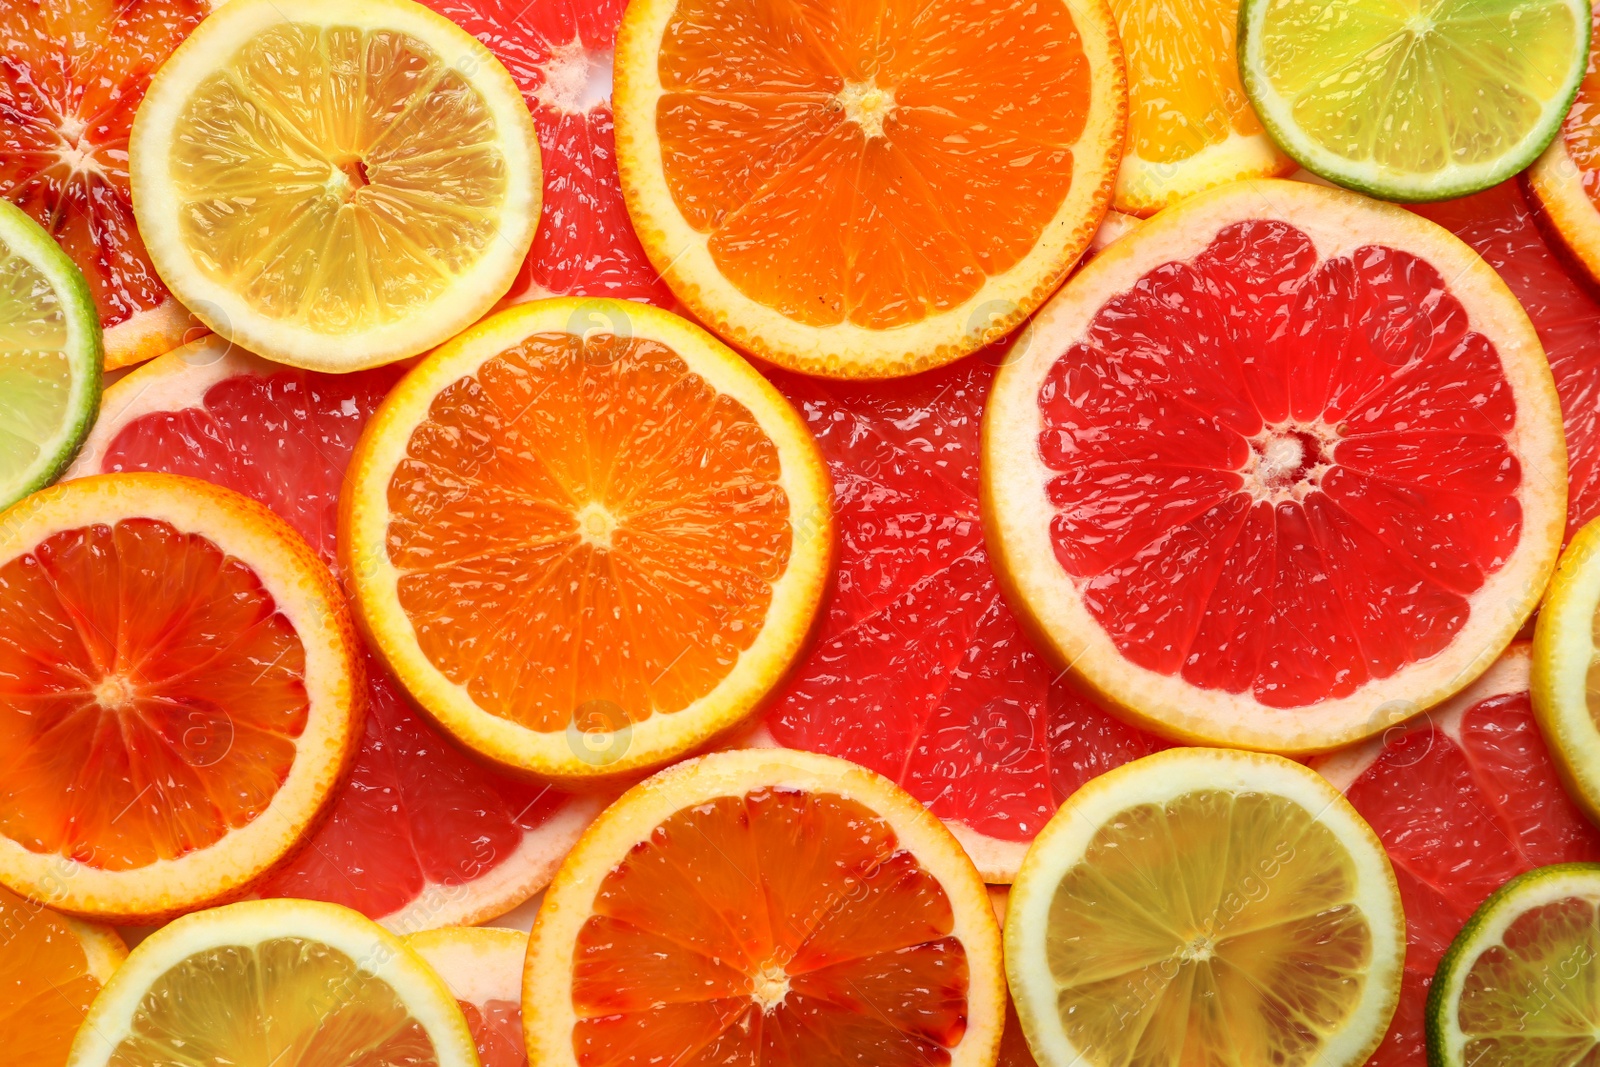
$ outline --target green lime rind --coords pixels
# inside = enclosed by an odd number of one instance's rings
[[[102,329],[86,278],[54,240],[31,218],[8,201],[0,200],[0,509],[55,481],[66,469],[89,432],[98,411],[104,366]]]
[[[1510,880],[1486,900],[1468,920],[1440,960],[1426,1001],[1425,1016],[1429,1067],[1466,1067],[1471,1062],[1515,1063],[1520,1067],[1554,1067],[1576,1062],[1571,1044],[1589,1041],[1600,1027],[1600,1017],[1582,1020],[1583,1025],[1561,1030],[1562,1019],[1571,1021],[1578,1005],[1600,1016],[1591,994],[1600,981],[1600,863],[1570,863],[1540,867]],[[1539,947],[1520,929],[1515,955],[1501,939],[1511,924],[1535,908],[1575,898],[1585,903],[1571,928],[1585,936],[1555,943],[1556,951],[1535,962],[1528,955]],[[1460,1026],[1460,1008],[1466,979],[1490,950],[1500,950],[1487,965],[1472,995],[1471,1013],[1482,1018],[1510,1018],[1514,1023],[1482,1034],[1499,1038],[1498,1057],[1486,1057],[1481,1047],[1467,1060],[1467,1037]],[[1507,961],[1527,960],[1526,966],[1507,966]],[[1547,921],[1544,930],[1558,929],[1559,922]],[[1563,1044],[1562,1034],[1571,1032],[1570,1043]],[[1496,1013],[1497,1001],[1504,1001],[1504,1010]]]
[[[1529,167],[1558,133],[1586,70],[1591,26],[1589,0],[1434,0],[1429,4],[1396,0],[1242,0],[1238,21],[1238,60],[1243,86],[1266,130],[1282,150],[1306,169],[1333,183],[1385,200],[1421,202],[1458,198],[1489,188]],[[1365,152],[1340,153],[1306,126],[1315,119],[1325,131],[1365,143]],[[1470,150],[1477,157],[1462,163],[1458,158]]]

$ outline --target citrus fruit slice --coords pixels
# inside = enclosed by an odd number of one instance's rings
[[[522,91],[537,128],[544,170],[542,217],[531,250],[503,302],[512,303],[558,295],[593,295],[641,300],[670,307],[673,297],[650,263],[628,219],[617,171],[611,99],[612,66],[616,32],[626,5],[624,0],[581,0],[577,3],[527,3],[522,0],[426,0],[428,5],[478,37],[506,67]]]
[[[61,915],[0,887],[0,1031],[6,1035],[7,1053],[16,1063],[39,1067],[64,1067],[71,1043],[93,1000],[128,953],[116,930]]]
[[[1296,168],[1265,132],[1241,86],[1235,44],[1239,0],[1208,0],[1196,4],[1177,0],[1111,0],[1126,55],[1129,103],[1127,142],[1119,170],[1113,203],[1117,210],[1144,217],[1194,192],[1240,178],[1280,176]]]
[[[1535,709],[1556,764],[1573,795],[1593,819],[1600,822],[1600,678],[1595,678],[1600,652],[1596,647],[1596,622],[1600,612],[1600,520],[1594,520],[1579,531],[1563,554],[1538,617],[1535,634],[1532,688]]]
[[[1095,257],[1034,322],[1027,348],[1000,370],[984,417],[984,511],[1000,575],[1050,650],[1092,688],[1140,722],[1175,737],[1290,752],[1322,751],[1375,733],[1459,691],[1498,656],[1537,603],[1559,548],[1565,517],[1565,462],[1557,397],[1535,331],[1499,278],[1459,240],[1405,210],[1314,184],[1238,182],[1179,203]]]
[[[816,642],[763,717],[764,735],[749,739],[847,758],[891,778],[942,818],[988,881],[1010,882],[1030,842],[1067,795],[1102,771],[1162,748],[1163,743],[1104,712],[1038,655],[1023,634],[991,571],[979,516],[978,426],[1001,349],[997,347],[925,374],[884,382],[829,381],[774,370],[769,376],[801,413],[829,464],[834,483],[839,555]]]
[[[833,522],[827,472],[804,423],[769,383],[706,332],[650,305],[566,297],[518,306],[495,315],[429,355],[385,400],[355,449],[341,516],[340,548],[365,628],[396,676],[441,729],[490,761],[547,779],[586,783],[640,773],[708,742],[745,721],[795,663],[816,616],[829,572]]]
[[[72,459],[94,419],[100,395],[103,358],[100,326],[82,273],[38,225],[8,202],[0,199],[0,398],[0,507],[8,507],[23,496],[53,481]]]
[[[674,766],[630,790],[592,825],[552,882],[534,927],[524,974],[523,1016],[530,1061],[552,1067],[625,1061],[776,1064],[835,1063],[989,1065],[995,1060],[1005,1010],[998,928],[982,882],[956,842],[919,803],[879,775],[842,760],[784,749],[717,753]]]
[[[70,1067],[162,1067],[175,1063],[345,1064],[477,1067],[472,1039],[460,1010],[439,978],[403,942],[353,911],[328,903],[281,899],[242,902],[183,916],[142,940],[96,1000],[72,1049]]]
[[[1487,7],[1476,0],[1444,0],[1426,5],[1385,0],[1242,0],[1239,18],[1239,54],[1244,87],[1261,120],[1281,148],[1307,169],[1333,182],[1387,199],[1415,201],[1441,200],[1480,191],[1518,173],[1535,160],[1556,134],[1585,73],[1591,15],[1585,0],[1515,0]]]
[[[1600,864],[1560,864],[1527,872],[1498,890],[1471,918],[1443,958],[1428,1000],[1429,1062],[1432,1067],[1465,1067],[1472,1064],[1515,1064],[1519,1067],[1563,1067],[1593,1060],[1600,1045],[1600,1009],[1594,993],[1600,973],[1600,939],[1596,932],[1600,909]]]
[[[955,360],[1022,322],[1056,288],[1090,241],[1110,198],[1125,122],[1125,77],[1112,14],[1102,0],[1010,0],[975,6],[944,0],[916,9],[863,0],[828,0],[776,18],[751,1],[653,0],[630,4],[618,37],[615,98],[618,158],[625,198],[647,252],[677,296],[708,326],[764,359],[808,374],[877,378],[907,374]]]
[[[1397,1001],[1404,944],[1404,921],[1393,872],[1374,833],[1324,779],[1282,757],[1213,749],[1176,749],[1144,758],[1105,774],[1071,796],[1034,843],[1010,896],[1005,938],[1007,976],[1033,1056],[1045,1067],[1138,1063],[1247,1063],[1343,1067],[1361,1064],[1377,1045]]]
[[[1600,36],[1591,23],[1589,61],[1575,99],[1563,123],[1561,131],[1526,174],[1528,188],[1567,251],[1595,283],[1600,284],[1600,58],[1596,54],[1596,38]],[[1600,24],[1600,11],[1591,16]]]
[[[1340,788],[1381,839],[1393,865],[1405,911],[1407,944],[1400,1002],[1383,1042],[1369,1061],[1370,1067],[1415,1067],[1425,1061],[1424,1003],[1440,956],[1473,910],[1508,878],[1542,864],[1600,858],[1600,833],[1584,819],[1562,788],[1534,718],[1529,697],[1529,645],[1519,641],[1469,688],[1414,722],[1392,728],[1379,738],[1315,761],[1312,766]]]
[[[1524,307],[1539,336],[1553,374],[1563,410],[1568,458],[1568,539],[1588,520],[1600,515],[1600,299],[1551,251],[1517,182],[1508,181],[1482,193],[1460,199],[1419,206],[1414,210],[1453,231],[1492,266]]]
[[[527,1061],[522,1031],[521,1010],[522,973],[530,936],[519,930],[474,927],[446,927],[411,935],[404,940],[438,974],[457,1001],[471,1030],[482,1067],[526,1067]]]
[[[36,493],[0,516],[0,839],[0,881],[17,892],[71,912],[130,923],[149,922],[244,891],[300,844],[326,807],[356,746],[365,698],[359,650],[343,599],[326,568],[280,518],[241,495],[187,477],[127,473],[75,480]]]
[[[263,895],[304,897],[344,904],[399,931],[491,919],[545,886],[566,851],[598,809],[598,802],[499,775],[466,758],[417,715],[382,665],[367,657],[367,723],[347,782],[339,788],[328,815],[301,849],[257,887]],[[340,375],[283,367],[255,357],[213,335],[138,367],[107,389],[102,414],[70,473],[84,475],[115,471],[162,471],[199,477],[253,497],[287,519],[330,564],[334,563],[337,501],[349,457],[360,431],[400,373],[394,366]]]
[[[151,265],[134,219],[128,175],[128,139],[133,120],[152,73],[210,10],[209,0],[39,0],[8,6],[0,31],[0,51],[7,57],[0,69],[0,197],[14,202],[48,230],[85,274],[105,333],[106,366],[116,368],[146,359],[177,346],[192,323],[189,314],[169,293]]]
[[[506,292],[528,250],[539,215],[541,180],[538,144],[525,104],[505,68],[470,34],[410,0],[233,0],[206,19],[155,73],[139,109],[128,147],[135,213],[152,262],[166,284],[211,330],[276,361],[317,369],[344,371],[383,364],[426,350],[476,320]]]

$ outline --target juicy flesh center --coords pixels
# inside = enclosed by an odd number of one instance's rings
[[[609,101],[613,83],[613,52],[609,49],[591,49],[576,35],[570,42],[551,46],[547,57],[541,68],[544,80],[535,93],[535,99],[540,103],[564,114],[585,114]]]
[[[1280,502],[1286,500],[1302,500],[1319,485],[1322,477],[1332,466],[1332,455],[1338,436],[1334,429],[1319,422],[1288,423],[1266,428],[1249,439],[1250,451],[1246,466],[1240,471],[1244,488],[1254,501]]]
[[[894,99],[892,90],[878,87],[874,80],[863,82],[847,82],[836,98],[847,119],[859,126],[867,139],[884,137],[884,122],[894,109]]]

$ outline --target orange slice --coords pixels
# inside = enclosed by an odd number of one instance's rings
[[[1560,132],[1525,175],[1528,188],[1546,220],[1576,261],[1596,283],[1600,285],[1600,9],[1592,14],[1593,23],[1586,71]]]
[[[356,638],[338,588],[307,545],[270,511],[236,493],[182,476],[125,473],[70,481],[28,497],[0,518],[0,883],[70,912],[132,923],[151,922],[243,892],[302,841],[330,799],[360,736],[364,688]]]
[[[1006,1007],[997,923],[982,882],[957,842],[921,804],[886,779],[844,760],[787,750],[722,752],[677,765],[630,790],[593,824],[553,881],[535,923],[524,975],[523,1012],[530,1061],[549,1067],[606,1067],[634,1062],[800,1065],[870,1063],[876,1067],[992,1065],[997,1053]]]
[[[1443,229],[1406,211],[1347,192],[1292,181],[1236,182],[1177,204],[1098,254],[1036,320],[997,375],[984,417],[983,513],[998,575],[1050,651],[1102,697],[1148,728],[1179,739],[1288,752],[1323,751],[1379,732],[1459,691],[1494,661],[1539,601],[1561,542],[1567,500],[1560,403],[1537,336],[1517,300],[1474,252]]]
[[[128,954],[123,941],[113,929],[63,916],[0,887],[0,998],[0,1033],[6,1034],[7,1054],[16,1063],[39,1067],[62,1067],[90,1004]]]
[[[1121,149],[1126,106],[1123,62],[1111,11],[1103,0],[1005,0],[904,5],[876,0],[834,0],[773,12],[754,0],[644,0],[630,5],[619,33],[615,65],[617,150],[624,195],[645,249],[672,289],[703,323],[761,357],[791,369],[838,378],[904,375],[952,361],[1021,323],[1057,286],[1088,245],[1107,206]]]
[[[583,783],[642,773],[713,739],[748,718],[794,663],[813,624],[828,579],[832,540],[831,487],[819,451],[801,420],[771,384],[707,333],[658,308],[609,300],[568,298],[525,304],[497,314],[434,352],[396,387],[373,417],[356,448],[342,502],[340,547],[363,624],[396,676],[444,731],[495,763],[548,779]]]
[[[520,930],[455,926],[426,931],[405,937],[406,945],[424,959],[455,996],[471,1030],[482,1067],[526,1067],[527,1061],[522,1030],[521,1001],[522,973],[530,936]]]

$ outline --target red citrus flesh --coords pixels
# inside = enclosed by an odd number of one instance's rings
[[[482,1067],[526,1067],[528,1061],[524,1047],[520,1003],[503,1000],[490,1000],[480,1006],[458,1000],[474,1039]]]
[[[832,599],[813,650],[775,701],[764,722],[779,744],[847,758],[894,779],[941,817],[1002,841],[1029,842],[1068,794],[1099,773],[1164,747],[1163,743],[1111,717],[1074,689],[1033,650],[1000,593],[986,556],[978,504],[979,430],[983,406],[1001,349],[995,348],[929,374],[862,385],[768,372],[802,414],[828,460],[835,485],[839,548]]]
[[[1561,400],[1568,457],[1569,492],[1567,538],[1600,512],[1600,300],[1549,246],[1541,232],[1529,203],[1517,181],[1508,181],[1474,196],[1438,203],[1413,206],[1413,210],[1442,225],[1473,247],[1500,275],[1527,312],[1544,347]]]
[[[551,295],[587,295],[639,299],[670,307],[672,296],[649,263],[626,212],[617,171],[610,100],[612,52],[626,0],[535,0],[425,0],[428,6],[477,36],[506,66],[524,94],[538,130],[545,182],[541,221],[530,254],[506,298],[508,303]]]
[[[162,304],[169,295],[149,262],[134,222],[128,180],[128,135],[151,75],[210,9],[204,0],[29,0],[7,5],[0,23],[0,195],[18,204],[55,237],[87,277],[103,326],[109,329]]]
[[[302,896],[345,904],[377,919],[395,913],[431,885],[466,896],[472,882],[490,873],[514,853],[522,839],[557,814],[570,799],[563,793],[505,778],[476,764],[449,745],[415,714],[377,660],[368,656],[369,708],[363,741],[347,783],[336,796],[329,817],[306,846],[260,888],[262,894]],[[349,455],[365,423],[400,373],[392,366],[343,376],[283,368],[234,375],[209,386],[198,406],[140,416],[123,427],[111,441],[101,465],[106,470],[161,470],[189,474],[241,491],[279,511],[332,564],[334,558],[337,500]]]
[[[1309,237],[1286,222],[1253,220],[1226,227],[1194,261],[1163,264],[1099,310],[1087,335],[1053,366],[1040,391],[1042,459],[1056,474],[1049,483],[1055,553],[1062,567],[1080,583],[1087,608],[1129,660],[1206,689],[1251,693],[1270,707],[1298,707],[1341,696],[1444,649],[1469,618],[1469,596],[1505,563],[1521,533],[1520,468],[1507,443],[1517,412],[1498,354],[1489,339],[1468,329],[1466,313],[1434,266],[1403,251],[1375,245],[1321,263]]]

